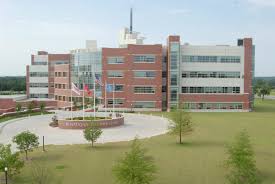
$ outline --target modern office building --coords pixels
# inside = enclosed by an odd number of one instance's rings
[[[124,28],[119,35],[119,46],[116,48],[98,48],[96,41],[90,40],[86,42],[86,48],[82,49],[76,49],[67,54],[49,54],[43,51],[39,51],[37,55],[32,55],[32,61],[30,66],[27,66],[27,92],[28,98],[45,99],[55,100],[58,108],[68,108],[71,104],[71,83],[73,82],[79,89],[83,90],[83,84],[88,85],[89,89],[94,89],[94,80],[98,79],[102,82],[103,86],[96,84],[95,89],[97,98],[101,99],[102,106],[109,108],[113,107],[128,110],[152,110],[156,111],[167,110],[177,107],[187,108],[195,111],[250,111],[253,106],[253,100],[252,81],[254,76],[255,52],[255,48],[251,38],[238,39],[236,46],[220,45],[210,46],[183,44],[180,36],[176,35],[168,36],[166,45],[158,44],[143,44],[144,38],[137,32],[133,31],[132,20],[132,9],[131,11],[130,28]],[[105,92],[105,83],[113,86],[114,92]],[[77,100],[81,103],[81,97],[73,93],[73,100]]]

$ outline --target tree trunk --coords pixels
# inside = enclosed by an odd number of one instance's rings
[[[179,137],[180,135],[180,144],[182,144],[182,131],[180,126]]]
[[[25,157],[27,161],[28,159],[28,153],[26,149],[25,151]]]
[[[264,95],[262,95],[262,102],[264,99]]]
[[[94,140],[93,142],[92,140],[92,148],[93,146]]]

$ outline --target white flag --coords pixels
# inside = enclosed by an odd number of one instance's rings
[[[77,94],[78,95],[80,95],[80,91],[79,88],[76,87],[74,83],[73,84],[72,82],[71,87],[72,85],[71,90]]]

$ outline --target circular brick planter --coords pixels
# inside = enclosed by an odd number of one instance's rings
[[[84,120],[58,120],[58,127],[62,129],[84,129],[92,125],[92,123],[98,124],[100,128],[107,128],[111,127],[120,126],[124,124],[124,117],[116,117],[118,118],[110,119],[97,120],[90,122],[92,121]]]

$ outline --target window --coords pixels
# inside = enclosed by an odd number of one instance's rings
[[[139,102],[134,102],[133,104],[133,108],[155,108],[155,102],[151,102],[141,101]]]
[[[114,101],[114,105],[123,105],[124,103],[124,99],[119,99],[115,98]],[[108,106],[109,105],[113,105],[113,99],[107,99]]]
[[[216,71],[218,72],[210,71],[185,71],[183,72],[182,73],[182,78],[240,78],[240,72],[228,72]]]
[[[48,72],[30,72],[30,77],[48,77]]]
[[[154,71],[134,71],[134,77],[137,78],[154,78],[156,76],[156,72]]]
[[[184,103],[183,107],[186,109],[213,109],[211,110],[218,109],[243,109],[243,104],[241,103]]]
[[[30,86],[28,87],[35,88],[48,88],[48,83],[30,83]]]
[[[148,63],[154,63],[155,61],[155,55],[135,55],[134,58],[134,62],[137,63],[145,63],[143,62]]]
[[[183,55],[182,58],[182,62],[208,62],[225,63],[240,63],[241,59],[241,57],[239,56],[195,56],[187,55]]]
[[[111,78],[122,78],[123,76],[123,72],[121,71],[108,71],[108,77]]]
[[[182,93],[240,93],[240,87],[190,87],[184,86],[186,87],[182,87]]]
[[[134,93],[143,93],[154,94],[155,92],[155,88],[150,86],[135,86],[134,89]]]
[[[113,85],[109,85],[112,86],[111,90],[112,89],[114,89],[115,92],[123,92],[124,90],[124,86],[120,84],[115,84],[115,87],[113,88]]]
[[[107,59],[107,63],[110,64],[123,64],[124,62],[124,57],[108,57]]]

